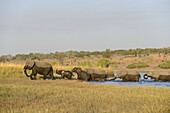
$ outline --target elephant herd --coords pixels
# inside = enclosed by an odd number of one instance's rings
[[[71,70],[72,71],[66,70],[56,70],[56,74],[60,75],[62,79],[63,78],[72,79],[72,75],[73,76],[75,75],[72,73],[77,73],[77,79],[83,81],[99,81],[114,80],[118,78],[125,82],[138,82],[141,77],[141,75],[139,73],[135,72],[122,72],[124,71],[117,72],[116,76],[114,73],[100,73],[88,70],[85,71],[78,67],[76,67]],[[31,80],[35,80],[37,74],[44,75],[43,77],[44,81],[47,77],[47,75],[51,76],[52,79],[56,79],[55,78],[53,74],[53,69],[51,65],[49,63],[37,61],[27,61],[25,64],[24,68],[24,72],[27,77],[30,77]],[[170,74],[157,74],[157,77],[153,76],[154,74],[155,73],[151,73],[147,74],[144,74],[144,79],[146,79],[150,78],[155,80],[156,81],[170,81]],[[27,74],[27,70],[32,70],[32,73],[29,75]]]

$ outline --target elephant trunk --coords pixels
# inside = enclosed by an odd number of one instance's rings
[[[24,72],[27,77],[30,77],[30,75],[28,75],[26,70],[28,69],[24,69]]]
[[[149,76],[146,74],[144,74],[143,77],[144,79],[148,79]]]

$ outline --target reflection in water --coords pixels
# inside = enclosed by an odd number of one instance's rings
[[[144,79],[143,76],[145,73],[140,73],[141,77],[139,81],[140,82],[122,82],[122,80],[118,78],[118,79],[112,81],[98,82],[93,82],[91,83],[102,84],[116,84],[120,85],[133,86],[149,86],[164,87],[169,87],[170,89],[170,82],[155,82],[154,79],[148,78],[149,79]],[[115,74],[116,76],[116,73]]]

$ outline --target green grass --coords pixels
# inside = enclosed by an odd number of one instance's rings
[[[12,113],[10,112],[19,113],[104,113],[163,113],[170,113],[170,88],[156,87],[130,86],[108,85],[98,84],[94,84],[87,82],[81,82],[77,80],[44,80],[40,79],[36,80],[29,80],[22,72],[23,66],[4,65],[0,65],[1,70],[0,71],[0,113]]]
[[[164,69],[170,69],[170,61],[165,61],[165,62],[157,66]]]
[[[148,67],[150,66],[142,62],[136,62],[138,63],[133,63],[127,66],[127,68],[131,69],[138,68],[143,68]]]

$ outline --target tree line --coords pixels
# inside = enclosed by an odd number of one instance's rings
[[[71,59],[72,58],[83,58],[93,56],[95,57],[100,56],[104,58],[110,58],[112,56],[127,56],[131,55],[132,56],[137,57],[141,55],[148,56],[151,54],[159,54],[163,53],[165,55],[170,54],[170,47],[166,48],[147,48],[143,49],[139,48],[126,50],[113,50],[107,49],[103,51],[91,51],[93,52],[87,51],[74,51],[60,52],[56,51],[55,53],[51,53],[47,54],[37,53],[21,54],[17,54],[13,56],[11,55],[4,55],[0,56],[0,62],[3,62],[15,60],[28,60],[26,59],[34,60],[53,59],[57,59],[62,61],[65,58]]]

